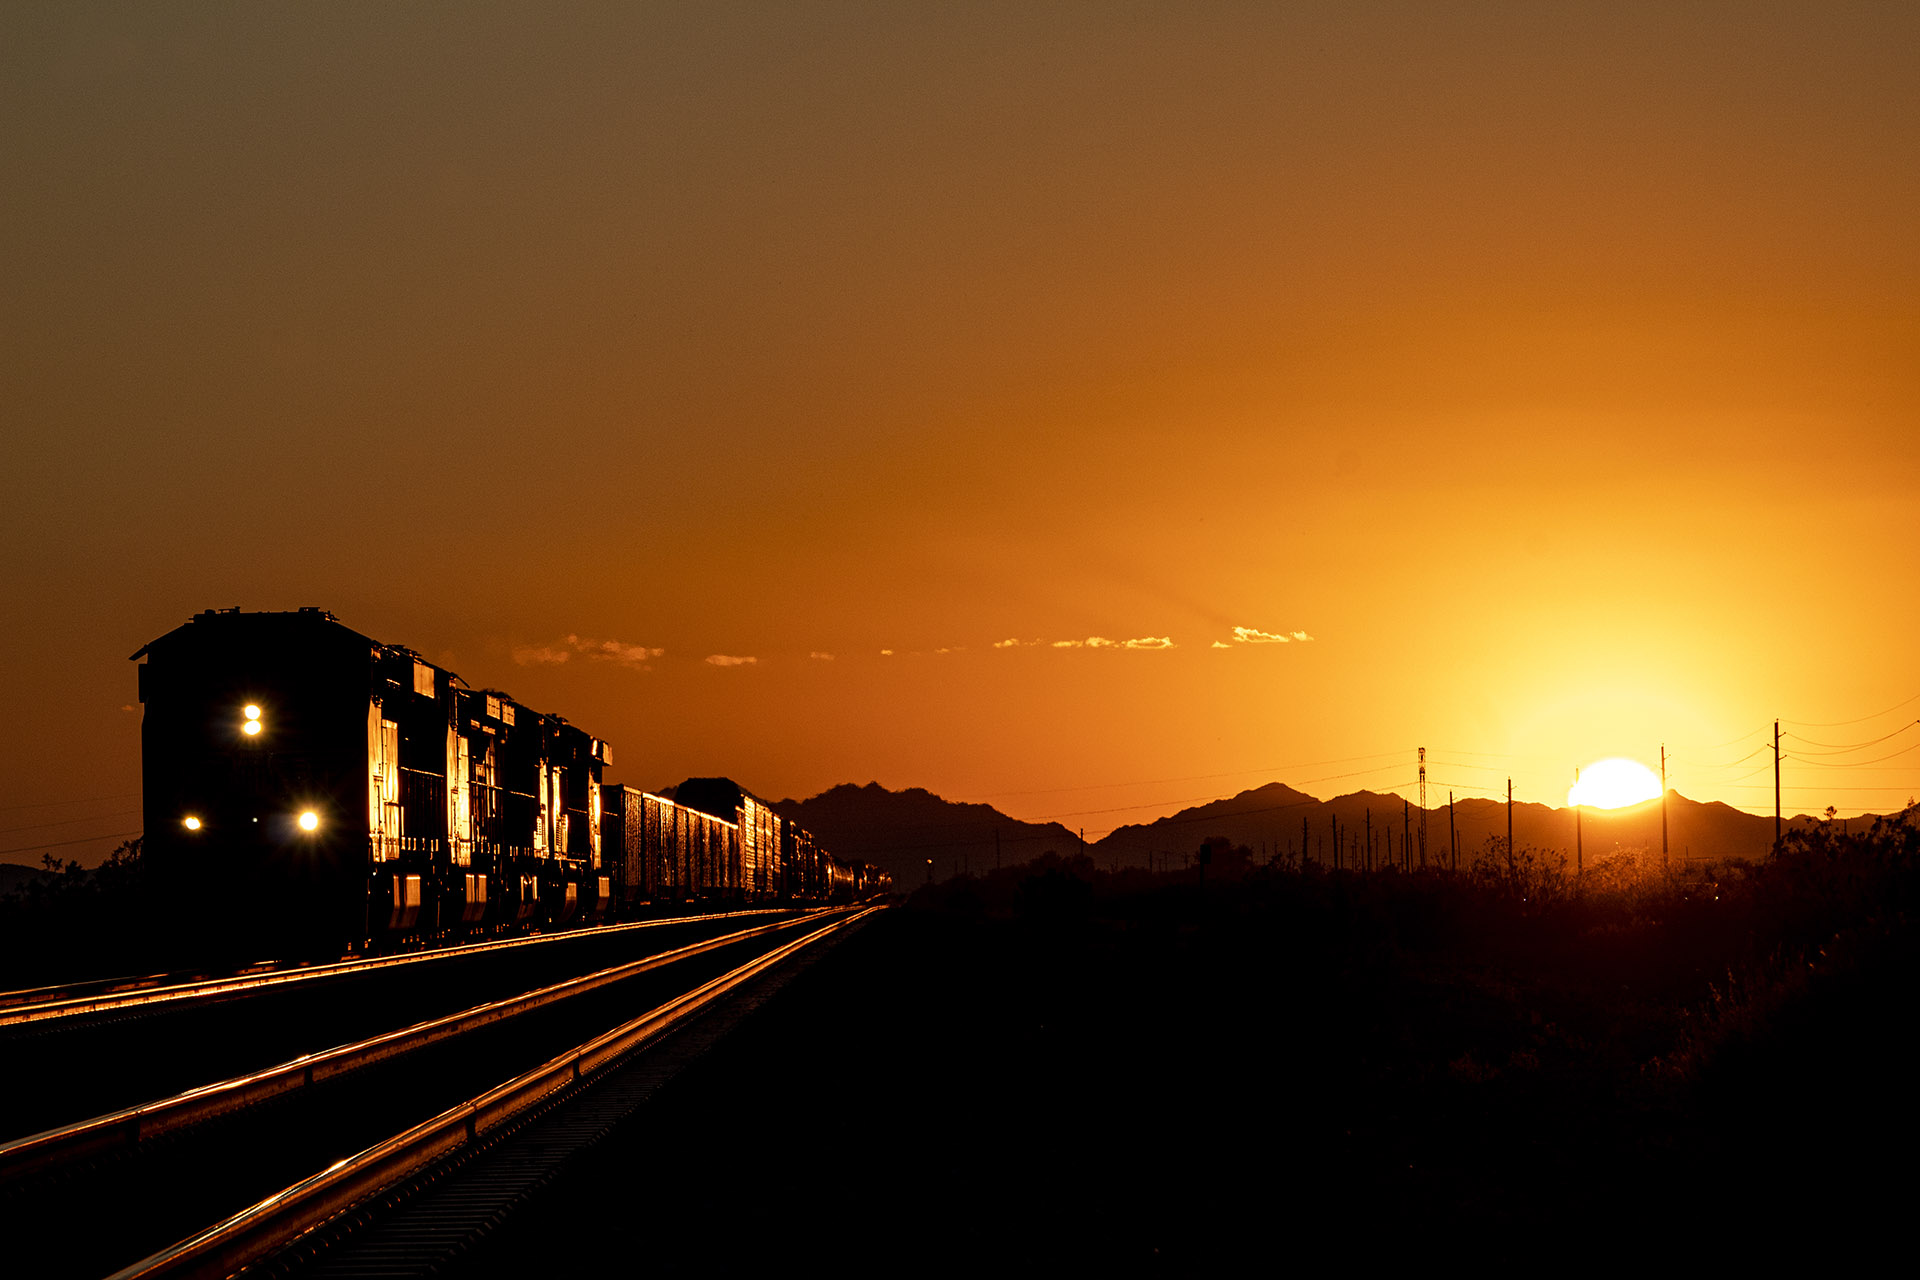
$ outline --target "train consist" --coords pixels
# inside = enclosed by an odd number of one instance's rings
[[[475,688],[409,649],[375,642],[317,608],[287,613],[204,612],[136,652],[143,723],[145,856],[160,883],[186,900],[165,906],[222,933],[309,951],[391,945],[415,937],[636,918],[665,908],[856,900],[891,888],[885,872],[833,857],[803,830],[727,779],[689,779],[670,799],[602,779],[613,760],[610,746],[557,716],[535,712],[498,691]]]

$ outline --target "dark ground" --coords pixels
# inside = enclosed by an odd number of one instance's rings
[[[1603,1257],[1676,1265],[1815,1248],[1837,1263],[1906,1234],[1917,1181],[1906,1171],[1916,1130],[1909,1042],[1916,954],[1904,919],[1829,937],[1803,975],[1777,951],[1728,988],[1726,952],[1755,946],[1750,918],[1730,930],[1705,901],[1662,899],[1660,918],[1495,903],[1413,877],[1366,886],[1300,875],[1216,886],[1105,882],[1097,892],[1060,871],[1023,882],[946,886],[882,916],[804,973],[497,1234],[466,1275],[720,1271],[807,1255],[856,1272],[970,1268],[1214,1271],[1323,1258],[1348,1266],[1415,1260],[1562,1266]]]
[[[1826,1270],[1907,1256],[1920,1198],[1914,1043],[1920,902],[1920,813],[1870,833],[1810,832],[1767,861],[1682,880],[1598,865],[1577,886],[1524,851],[1451,874],[1252,868],[1224,847],[1204,893],[1182,875],[1111,874],[1058,858],[926,889],[825,954],[493,1236],[468,1267],[472,1275],[722,1272],[813,1257],[838,1270],[1049,1269],[1212,1273],[1295,1262],[1563,1268],[1594,1261],[1669,1268],[1808,1258]],[[128,968],[158,963],[137,949],[147,894],[134,856],[0,902],[0,949]]]

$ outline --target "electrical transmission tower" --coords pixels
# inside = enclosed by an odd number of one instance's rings
[[[1424,868],[1427,862],[1427,783],[1426,748],[1420,747],[1418,751],[1418,796],[1422,815],[1418,830],[1419,865]]]

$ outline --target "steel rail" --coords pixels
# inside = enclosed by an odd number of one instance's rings
[[[460,958],[519,947],[609,936],[628,931],[783,912],[815,913],[828,908],[771,908],[666,918],[570,930],[489,942],[465,944],[402,955],[375,957],[252,974],[244,973],[210,981],[182,983],[143,990],[66,998],[0,1010],[0,1027],[175,1001],[213,998],[298,982],[342,976],[384,968]]]
[[[455,1153],[493,1135],[558,1092],[608,1068],[725,995],[806,947],[885,907],[868,907],[786,944],[435,1117],[342,1160],[232,1216],[113,1274],[108,1280],[158,1280],[162,1277],[225,1277],[268,1256],[368,1199]]]
[[[180,975],[176,973],[133,975],[45,985],[41,987],[0,991],[0,1008],[29,1004],[44,1003],[96,993],[118,993],[161,984]]]
[[[56,1164],[141,1145],[185,1128],[495,1023],[705,953],[809,922],[813,914],[769,923],[608,968],[341,1046],[303,1056],[257,1072],[193,1088],[173,1096],[25,1136],[0,1145],[0,1185]]]

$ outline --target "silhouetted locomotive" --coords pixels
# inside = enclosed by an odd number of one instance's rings
[[[136,652],[143,717],[145,855],[159,882],[185,897],[183,914],[221,932],[288,951],[391,944],[406,937],[630,918],[671,906],[855,900],[890,888],[885,872],[834,858],[801,829],[727,779],[690,779],[669,799],[601,779],[612,758],[609,745],[554,715],[537,713],[497,691],[474,688],[410,650],[370,640],[319,609],[244,614],[236,609],[204,612]]]

